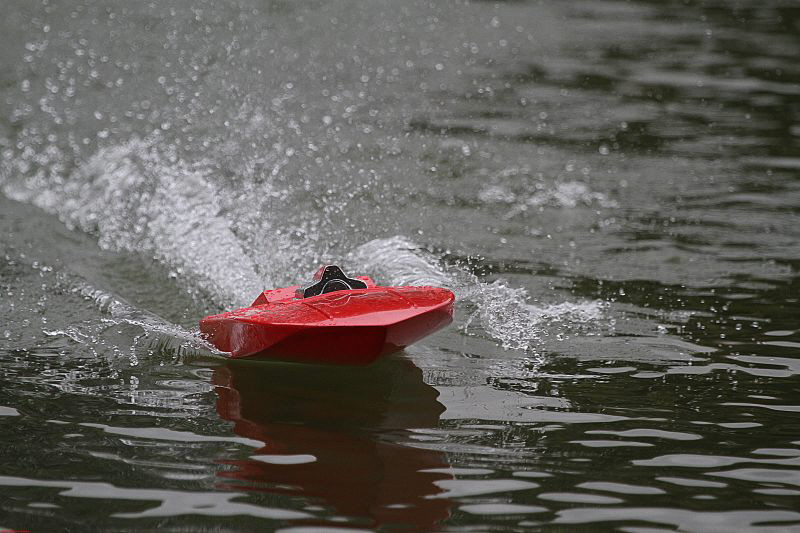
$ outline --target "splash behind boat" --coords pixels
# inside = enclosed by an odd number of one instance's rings
[[[273,359],[341,364],[368,364],[383,355],[400,350],[452,322],[454,295],[450,290],[434,287],[392,287],[378,286],[368,277],[348,278],[337,266],[329,265],[319,269],[312,282],[306,285],[266,290],[248,307],[203,318],[200,322],[201,333],[218,349],[230,353],[233,358]]]

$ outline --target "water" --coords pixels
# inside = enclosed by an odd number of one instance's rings
[[[0,52],[0,444],[0,527],[27,530],[304,531],[334,527],[346,530],[737,531],[800,531],[800,274],[800,10],[795,2],[347,2],[93,2],[7,1]],[[327,260],[387,283],[451,286],[459,299],[453,326],[366,369],[229,361],[195,335],[198,318],[249,301],[262,289],[296,282]]]

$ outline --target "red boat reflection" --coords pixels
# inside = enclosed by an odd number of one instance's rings
[[[437,400],[438,392],[423,381],[420,369],[403,357],[389,357],[369,367],[315,366],[285,363],[233,362],[216,370],[213,377],[218,397],[217,408],[220,417],[234,422],[234,431],[241,436],[266,442],[251,458],[222,461],[236,468],[218,475],[232,480],[225,488],[254,490],[306,497],[310,504],[332,509],[335,517],[348,517],[361,527],[397,526],[407,530],[431,530],[449,516],[450,501],[435,496],[443,491],[434,482],[452,477],[446,472],[448,465],[442,453],[406,445],[410,428],[435,427],[444,408]]]

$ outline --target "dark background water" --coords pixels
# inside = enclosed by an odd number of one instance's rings
[[[800,531],[800,7],[795,1],[397,2],[80,2],[6,2],[0,59],[0,527],[36,531],[307,531],[321,528],[488,531]],[[206,313],[249,303],[262,288],[293,283],[323,261],[337,261],[386,283],[432,283],[456,289],[459,303],[453,327],[365,369],[227,361],[196,338],[196,321]]]

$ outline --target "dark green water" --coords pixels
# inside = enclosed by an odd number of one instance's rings
[[[395,2],[173,1],[160,3],[11,1],[4,6],[0,75],[0,530],[61,531],[457,531],[800,532],[800,21],[797,1],[675,2]],[[433,284],[453,287],[459,298],[453,325],[401,353],[362,369],[227,360],[196,337],[196,321],[207,313],[249,303],[262,288],[292,284],[329,260],[388,284]]]

